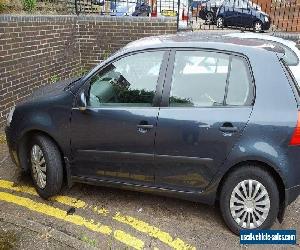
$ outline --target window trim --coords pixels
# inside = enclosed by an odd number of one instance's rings
[[[176,108],[186,108],[190,109],[195,108],[231,108],[246,107],[253,106],[255,102],[256,91],[255,82],[254,78],[253,73],[249,59],[243,54],[238,53],[234,52],[215,49],[209,49],[193,47],[188,48],[172,48],[170,54],[168,66],[167,71],[167,75],[164,82],[164,87],[162,97],[161,107]],[[228,105],[226,104],[214,106],[188,107],[174,107],[170,106],[169,101],[171,91],[173,74],[175,59],[175,55],[177,51],[199,51],[206,52],[219,53],[229,55],[230,58],[235,57],[242,59],[244,63],[247,70],[248,79],[249,83],[249,95],[245,104],[243,105]],[[228,83],[226,80],[226,85],[228,88]]]
[[[162,96],[163,89],[163,85],[165,78],[166,74],[165,73],[167,69],[170,52],[170,48],[157,48],[153,49],[147,49],[132,51],[123,54],[106,62],[103,66],[98,69],[87,79],[82,83],[82,87],[80,89],[77,93],[74,104],[74,108],[79,107],[80,99],[80,95],[85,92],[86,97],[89,98],[88,92],[90,88],[91,79],[96,75],[102,72],[113,63],[119,60],[132,55],[148,52],[164,51],[162,62],[159,73],[158,79],[156,84],[156,88],[154,98],[151,106],[147,107],[140,106],[117,106],[111,105],[113,106],[106,105],[102,107],[94,107],[87,105],[86,109],[109,109],[132,108],[156,108],[160,107]]]

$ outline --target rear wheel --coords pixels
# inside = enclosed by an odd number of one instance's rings
[[[218,28],[223,28],[224,26],[224,19],[222,17],[218,17],[217,20],[216,24]]]
[[[45,136],[41,135],[35,135],[31,141],[28,154],[29,154],[29,158],[31,173],[34,184],[37,191],[40,196],[46,199],[52,196],[57,194],[60,190],[62,186],[63,178],[63,167],[61,155],[58,148],[54,142],[49,138]]]
[[[212,24],[214,20],[214,16],[212,12],[207,12],[206,17],[206,23],[208,24]]]
[[[255,33],[256,31],[257,33],[262,32],[262,22],[260,21],[257,21],[255,22],[254,23],[253,29]]]
[[[230,174],[226,179],[221,191],[220,200],[220,206],[223,218],[229,228],[237,235],[241,229],[265,229],[271,227],[275,221],[279,210],[279,195],[276,183],[272,177],[268,172],[257,166],[252,166],[248,165],[240,168]]]

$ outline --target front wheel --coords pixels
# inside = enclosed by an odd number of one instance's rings
[[[257,21],[255,22],[254,23],[253,29],[255,33],[256,31],[257,33],[262,32],[262,25],[261,21]]]
[[[41,197],[46,199],[52,196],[57,194],[60,190],[62,186],[63,178],[63,167],[61,155],[59,150],[55,143],[48,137],[41,135],[35,135],[31,141],[28,154],[29,154],[29,159],[32,178],[36,189],[38,193]]]
[[[224,26],[224,18],[220,17],[218,17],[216,23],[217,27],[219,28],[223,28]]]
[[[226,179],[221,191],[220,200],[220,206],[223,218],[230,230],[237,234],[239,234],[240,229],[263,229],[270,228],[276,220],[279,210],[279,195],[276,183],[272,177],[268,172],[257,166],[248,165],[240,168],[230,174]]]

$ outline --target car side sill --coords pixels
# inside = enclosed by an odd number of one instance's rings
[[[127,190],[136,191],[155,194],[172,197],[175,197],[186,200],[195,201],[199,202],[200,201],[204,203],[211,204],[209,197],[206,201],[205,197],[202,197],[203,191],[187,191],[171,189],[157,186],[150,186],[139,184],[124,182],[113,180],[98,179],[88,177],[76,176],[72,176],[71,178],[72,182],[76,182],[96,185],[101,186],[116,188],[119,188]]]

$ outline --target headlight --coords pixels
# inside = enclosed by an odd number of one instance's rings
[[[15,109],[15,107],[13,107],[10,111],[7,117],[7,126],[9,127],[12,120]]]
[[[268,22],[269,20],[269,19],[266,15],[264,19],[265,19],[265,22]]]

